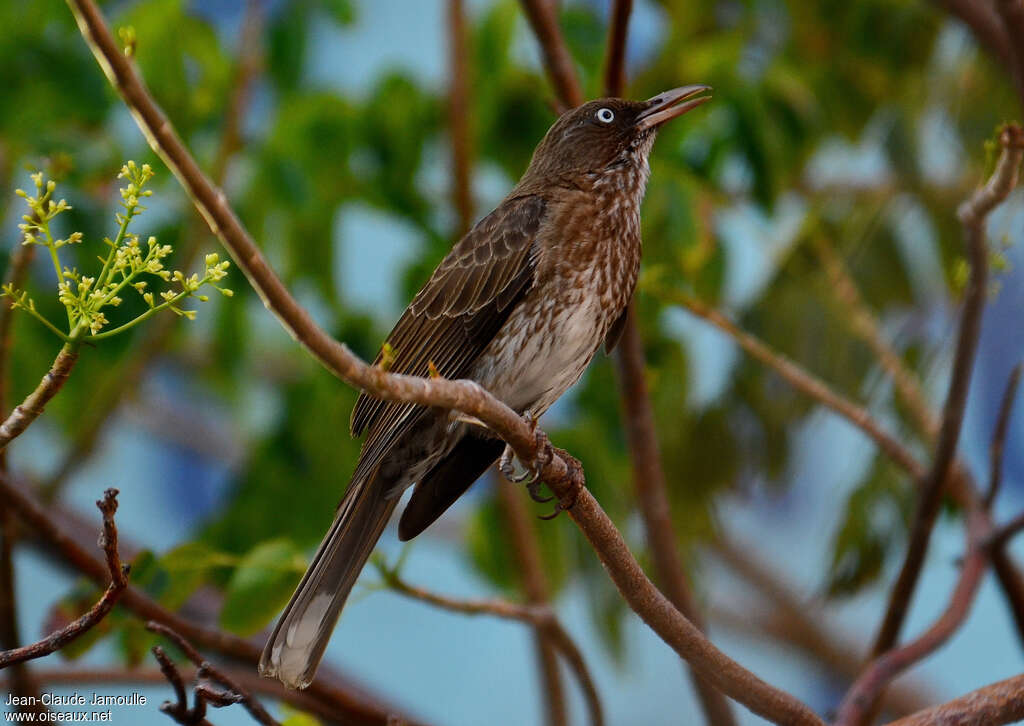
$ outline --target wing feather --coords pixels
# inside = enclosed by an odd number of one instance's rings
[[[546,206],[544,199],[536,195],[508,199],[481,221],[455,245],[411,303],[386,339],[395,353],[391,372],[422,376],[428,375],[431,362],[446,379],[464,377],[507,319],[515,304],[532,284],[535,261],[534,243],[544,218]],[[350,429],[355,437],[368,429],[369,434],[354,478],[375,468],[394,440],[428,409],[411,405],[386,402],[361,394],[353,410]]]

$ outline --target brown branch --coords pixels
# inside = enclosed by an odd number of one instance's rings
[[[881,366],[892,378],[896,391],[928,439],[934,441],[939,431],[939,420],[927,405],[918,377],[892,348],[882,334],[876,318],[868,308],[854,282],[831,246],[822,240],[817,247],[832,283],[831,288],[849,314],[853,331],[872,348]],[[1007,552],[997,548],[991,552],[990,558],[999,584],[1015,622],[1018,637],[1024,645],[1024,577]],[[966,509],[976,506],[981,496],[971,474],[959,458],[953,462],[953,470],[948,483],[949,493],[960,506]],[[993,463],[991,477],[998,482],[1001,478],[1001,450],[992,450]],[[985,497],[988,501],[995,496],[995,489],[990,485]],[[1001,449],[1000,438],[997,434],[992,445]],[[990,508],[990,501],[982,505]]]
[[[619,385],[624,424],[633,470],[633,483],[643,520],[657,580],[674,606],[700,630],[706,629],[687,579],[685,566],[678,552],[678,542],[673,526],[666,479],[657,440],[656,424],[644,373],[644,353],[638,329],[635,308],[631,305],[616,359],[619,375]],[[736,723],[727,700],[704,679],[689,671],[693,685],[708,723],[723,726]]]
[[[1003,149],[994,172],[987,183],[959,208],[958,216],[964,227],[971,269],[960,323],[952,372],[934,458],[922,485],[917,509],[904,562],[890,596],[885,616],[874,642],[872,653],[877,656],[889,650],[897,639],[926,555],[932,529],[940,509],[946,481],[955,457],[980,330],[981,318],[987,293],[988,263],[984,226],[988,213],[1004,200],[1016,185],[1019,169],[1024,153],[1024,129],[1007,124],[999,136]]]
[[[504,477],[499,474],[496,489],[496,497],[508,531],[509,547],[520,575],[527,602],[534,606],[546,607],[550,613],[550,589],[543,567],[539,543],[528,512],[522,497]],[[552,638],[543,624],[535,623],[535,637],[538,661],[543,680],[541,685],[545,698],[549,724],[563,724],[567,722],[567,708],[561,674],[558,667],[557,652]],[[584,664],[577,676],[588,695],[588,707],[599,720],[603,719],[599,697]],[[578,662],[583,663],[581,656]]]
[[[160,707],[160,711],[168,715],[177,723],[187,726],[212,726],[206,719],[206,702],[198,691],[194,695],[194,707],[188,707],[187,694],[183,677],[175,665],[160,646],[153,646],[152,652],[159,665],[161,672],[171,686],[175,694],[176,701],[164,701]]]
[[[448,95],[450,138],[452,154],[452,199],[457,215],[458,223],[457,236],[462,237],[473,224],[474,210],[471,181],[472,147],[469,124],[469,107],[467,81],[469,58],[463,0],[448,0],[449,39],[449,88]]]
[[[34,391],[28,395],[22,403],[15,407],[11,413],[0,425],[0,450],[4,449],[10,442],[26,430],[28,426],[42,414],[46,405],[59,391],[66,381],[78,357],[77,344],[66,343],[61,349],[52,365]]]
[[[126,358],[100,385],[85,410],[85,418],[76,429],[71,445],[51,477],[40,486],[46,499],[56,498],[68,479],[94,452],[108,425],[128,394],[137,389],[145,373],[166,348],[178,324],[177,316],[159,316],[146,326],[141,340]],[[247,0],[239,43],[239,55],[218,149],[211,165],[211,177],[218,186],[224,183],[232,155],[241,147],[241,131],[252,88],[263,68],[263,11],[259,0]],[[191,267],[204,243],[210,239],[201,214],[194,213],[183,234],[180,269],[186,270]]]
[[[20,522],[36,531],[37,535],[69,566],[96,582],[103,583],[107,577],[107,567],[102,560],[86,551],[63,529],[56,524],[50,512],[22,487],[13,484],[9,475],[0,473],[0,501],[18,514]],[[258,663],[263,646],[222,631],[204,627],[166,609],[142,591],[129,585],[122,594],[119,604],[144,620],[155,620],[170,627],[201,647],[253,666]],[[351,686],[322,666],[318,677],[305,692],[317,699],[352,724],[386,724],[390,709],[371,703],[368,697],[351,693]]]
[[[1009,378],[1002,397],[996,425],[990,447],[990,474],[988,487],[985,494],[984,503],[985,509],[990,509],[996,498],[1001,487],[1003,471],[1003,454],[1014,402],[1019,385],[1024,364],[1018,363],[1013,369]]]
[[[242,704],[254,719],[264,726],[280,726],[279,722],[271,716],[250,692],[226,673],[220,670],[204,658],[183,636],[167,626],[155,621],[146,622],[146,630],[162,635],[174,643],[197,668],[196,678],[199,682],[194,690],[196,701],[206,701],[217,707],[221,707],[238,703]],[[219,693],[204,687],[203,680],[209,680],[227,689],[229,693]]]
[[[473,381],[452,381],[391,374],[366,364],[317,326],[305,309],[294,299],[264,259],[227,202],[202,173],[161,110],[141,82],[130,59],[122,55],[93,0],[68,0],[81,32],[113,86],[123,98],[153,148],[174,173],[265,303],[293,336],[329,370],[346,382],[380,399],[456,410],[477,418],[509,444],[520,461],[539,470],[540,476],[555,492],[592,545],[627,602],[659,636],[721,690],[771,721],[790,724],[818,724],[822,723],[808,707],[790,695],[767,684],[715,648],[650,582],[628,549],[614,525],[585,488],[580,464],[565,452],[553,448],[545,436]]]
[[[995,7],[990,0],[933,0],[939,5],[967,25],[981,44],[988,49],[999,63],[1007,67],[1007,71],[1012,73],[1012,51],[1010,38]]]
[[[12,342],[14,312],[11,300],[4,298],[0,303],[0,417],[7,417],[8,388],[10,383],[10,376],[8,371]],[[10,255],[2,286],[10,285],[15,289],[21,289],[27,277],[31,262],[35,254],[36,246],[17,244]],[[0,466],[6,466],[6,452],[0,447]]]
[[[976,510],[968,514],[969,521],[967,531],[968,549],[959,579],[945,611],[921,636],[901,647],[888,650],[873,660],[847,692],[838,710],[836,726],[848,726],[869,722],[878,701],[886,686],[901,673],[939,648],[960,628],[970,611],[987,565],[987,537],[993,526],[986,512]]]
[[[588,539],[620,593],[635,612],[698,673],[724,694],[741,703],[755,713],[775,723],[797,726],[804,724],[822,724],[821,720],[805,705],[790,695],[771,686],[715,648],[697,628],[679,612],[651,582],[631,554],[621,535],[593,497],[583,488],[569,513]]]
[[[1019,675],[1000,682],[983,687],[956,699],[891,723],[887,726],[1000,726],[1004,724],[1015,723],[1024,718],[1024,698],[1020,697],[1024,689],[1024,675]]]
[[[103,516],[103,530],[100,537],[99,544],[104,551],[110,583],[100,600],[87,612],[70,624],[35,643],[10,650],[0,652],[0,669],[18,663],[48,655],[64,647],[91,629],[103,620],[120,598],[127,586],[128,565],[122,567],[117,546],[117,531],[114,521],[114,515],[117,509],[117,489],[106,489],[103,499],[96,502]]]
[[[826,383],[811,374],[791,359],[771,348],[757,337],[741,329],[729,318],[692,296],[677,294],[667,294],[666,299],[681,306],[698,317],[702,318],[727,334],[748,354],[774,371],[795,388],[846,419],[864,433],[891,459],[915,478],[919,478],[925,474],[924,468],[907,448],[893,436],[884,430],[865,408],[840,395]]]
[[[1017,0],[995,0],[995,3],[1004,24],[1009,41],[1009,55],[1008,70],[1013,80],[1022,104],[1024,104],[1024,45],[1021,41],[1024,37],[1024,4]]]
[[[5,509],[0,514],[0,649],[13,649],[20,646],[20,631],[15,600],[15,575],[13,563],[13,553],[16,537],[14,532],[15,524],[13,514]],[[0,304],[0,419],[7,416],[7,396],[10,379],[8,369],[12,347],[14,318],[12,301],[5,298]],[[35,245],[16,244],[10,255],[3,282],[3,286],[10,285],[15,289],[23,288],[36,249]],[[11,673],[11,692],[25,699],[25,703],[39,703],[28,698],[39,695],[39,690],[25,664],[18,664],[13,667]],[[45,712],[47,707],[41,705],[35,706],[18,706],[23,711]],[[7,471],[6,450],[0,449],[0,471]]]
[[[607,95],[615,97],[622,96],[626,85],[625,59],[628,30],[628,25],[634,0],[615,0],[612,6],[606,45],[605,72],[604,88]]]
[[[558,99],[564,108],[572,108],[583,104],[584,98],[573,61],[559,28],[556,10],[553,5],[545,0],[521,0],[521,4],[542,51],[543,63]]]

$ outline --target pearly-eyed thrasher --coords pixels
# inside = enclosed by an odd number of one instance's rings
[[[405,311],[387,339],[391,372],[428,376],[432,366],[446,379],[473,379],[514,410],[539,418],[582,374],[603,341],[608,352],[616,344],[637,279],[641,252],[640,207],[649,174],[648,157],[659,126],[710,99],[707,86],[686,86],[638,103],[616,98],[597,99],[563,114],[544,136],[520,182],[492,213],[483,218],[455,245]],[[263,651],[259,672],[299,689],[311,683],[344,603],[405,489],[416,485],[399,522],[399,539],[410,540],[438,518],[502,454],[504,442],[454,412],[377,400],[361,394],[354,408],[350,425],[353,436],[368,431],[356,469],[331,526]]]

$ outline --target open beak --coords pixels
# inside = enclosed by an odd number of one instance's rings
[[[662,93],[646,101],[648,107],[637,116],[636,126],[640,130],[645,130],[656,127],[693,109],[712,99],[710,95],[698,95],[712,90],[710,86],[702,85],[691,85],[673,89]]]

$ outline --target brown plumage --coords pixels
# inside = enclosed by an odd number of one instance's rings
[[[641,247],[639,210],[648,176],[648,157],[658,126],[709,99],[704,86],[671,90],[642,103],[610,98],[593,101],[562,115],[541,141],[524,176],[506,199],[453,247],[398,321],[387,340],[393,352],[392,372],[427,376],[432,365],[445,378],[472,378],[518,412],[541,416],[581,375],[603,341],[610,352],[618,338],[638,274]],[[500,455],[504,445],[481,427],[447,411],[376,400],[361,394],[352,413],[352,435],[367,433],[359,461],[333,523],[266,646],[260,665],[262,675],[278,677],[286,686],[303,688],[312,680],[342,606],[406,487],[417,485],[399,524],[400,539],[410,539],[435,521]]]

